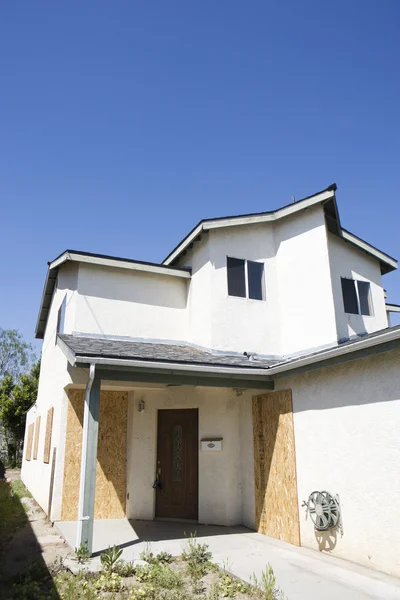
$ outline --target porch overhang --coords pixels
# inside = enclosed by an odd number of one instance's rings
[[[106,357],[91,355],[81,355],[74,352],[71,347],[58,335],[57,344],[66,356],[69,363],[72,367],[88,368],[93,364],[96,368],[96,378],[101,380],[138,382],[196,386],[223,387],[268,390],[274,390],[274,383],[266,368],[220,365],[187,363],[187,364],[170,361],[143,360],[139,359]]]

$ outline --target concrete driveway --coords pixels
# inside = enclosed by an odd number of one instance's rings
[[[269,562],[275,573],[277,582],[289,600],[400,600],[400,580],[388,576],[318,552],[293,546],[256,533],[243,527],[221,527],[162,521],[129,521],[125,519],[94,521],[94,552],[98,554],[114,544],[123,548],[123,559],[130,561],[139,558],[140,553],[150,541],[154,553],[164,550],[176,555],[180,554],[186,537],[195,531],[199,542],[208,544],[213,556],[213,560],[243,580],[249,582],[253,572],[258,578]],[[55,524],[71,547],[75,548],[76,522],[59,522]],[[99,557],[91,559],[94,563],[99,562]]]

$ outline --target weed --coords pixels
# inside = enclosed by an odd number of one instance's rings
[[[251,579],[256,590],[257,595],[263,600],[284,600],[284,595],[281,589],[277,587],[275,575],[271,565],[268,563],[267,567],[261,574],[260,580],[259,581],[255,574],[252,575]]]
[[[250,586],[240,580],[235,578],[228,574],[223,574],[220,579],[216,585],[219,595],[223,598],[229,597],[230,598],[235,597],[239,593],[249,593],[252,591]]]
[[[114,566],[113,571],[122,577],[130,577],[134,575],[136,570],[135,566],[134,566],[133,562],[128,562],[123,560],[119,560]]]
[[[170,553],[163,551],[155,555],[151,550],[151,544],[148,542],[144,551],[141,552],[139,556],[141,560],[143,560],[150,564],[169,564],[173,561],[173,557]]]
[[[116,564],[120,558],[122,552],[122,548],[118,548],[114,545],[111,549],[109,546],[108,550],[101,554],[100,559],[103,567],[105,571],[109,571],[110,572],[114,570]]]
[[[90,558],[90,554],[86,545],[82,544],[81,543],[80,547],[75,549],[75,557],[78,563],[82,564],[86,563],[89,559]]]
[[[100,577],[95,581],[94,586],[96,590],[106,592],[114,592],[119,591],[123,588],[123,584],[122,579],[117,573],[113,573],[109,571],[104,574],[100,575]]]
[[[186,542],[186,546],[183,550],[181,556],[182,560],[186,562],[187,572],[191,580],[194,594],[199,594],[204,590],[200,580],[207,574],[211,566],[210,561],[213,555],[208,550],[208,544],[198,544],[195,534],[191,534]]]
[[[219,588],[218,585],[213,585],[210,589],[207,596],[207,600],[220,600]]]

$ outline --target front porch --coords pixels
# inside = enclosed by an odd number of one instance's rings
[[[224,527],[161,521],[130,521],[126,519],[95,520],[94,527],[93,549],[96,556],[91,559],[93,569],[100,562],[99,553],[115,543],[123,549],[122,559],[129,561],[139,559],[139,555],[150,542],[152,552],[156,553],[166,551],[177,557],[182,551],[182,547],[190,533],[196,533],[199,543],[208,545],[213,557],[213,561],[226,568],[236,576],[250,583],[253,573],[259,578],[268,563],[272,564],[279,585],[290,600],[358,600],[398,600],[400,596],[400,584],[398,579],[385,575],[328,555],[304,548],[297,547],[252,531],[244,527]],[[77,522],[60,522],[55,525],[73,549],[75,545]]]
[[[72,336],[58,336],[57,341],[68,359],[72,383],[65,388],[66,420],[61,437],[61,457],[58,474],[63,469],[63,486],[55,491],[59,508],[52,513],[53,520],[78,523],[76,527],[66,525],[68,531],[74,529],[76,537],[73,547],[86,546],[91,554],[101,540],[94,541],[94,524],[103,519],[110,522],[126,518],[121,539],[127,536],[126,522],[130,519],[150,520],[156,518],[185,519],[195,523],[229,526],[243,525],[253,528],[257,527],[254,493],[252,398],[275,387],[262,365],[237,356],[215,356],[196,349],[127,341],[97,340]],[[85,370],[88,377],[86,385],[78,384]],[[147,357],[144,361],[132,357],[139,353]],[[103,525],[97,525],[96,530],[101,533]]]

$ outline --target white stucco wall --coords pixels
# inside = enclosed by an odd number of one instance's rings
[[[211,326],[212,324],[211,319],[212,275],[212,266],[210,260],[210,252],[209,237],[206,233],[199,242],[195,242],[193,249],[189,250],[186,255],[181,258],[181,266],[190,266],[192,270],[192,277],[188,287],[188,299],[187,303],[188,313],[188,329],[187,334],[189,342],[208,348],[212,347]]]
[[[189,339],[218,350],[241,352],[247,351],[267,355],[288,355],[333,344],[336,340],[336,329],[324,212],[321,206],[317,206],[296,216],[288,217],[277,222],[211,229],[199,245],[195,243],[193,249],[179,261],[181,265],[193,266],[196,262],[202,266],[193,268],[190,294]],[[264,262],[266,300],[262,301],[228,296],[227,288],[227,256]],[[202,338],[192,326],[194,319],[193,312],[198,312],[197,331],[206,333]]]
[[[41,417],[40,431],[37,460],[33,460],[33,448],[31,460],[26,462],[24,453],[21,475],[23,481],[43,509],[47,512],[48,508],[53,449],[56,448],[56,462],[51,519],[55,520],[60,518],[61,508],[61,499],[64,463],[64,445],[66,426],[67,404],[67,397],[64,387],[72,383],[85,383],[87,378],[83,370],[75,370],[73,380],[67,367],[67,360],[65,356],[55,343],[58,310],[65,296],[67,304],[65,324],[65,332],[69,333],[73,330],[75,321],[77,277],[78,270],[75,264],[66,264],[59,272],[57,284],[49,314],[48,322],[43,342],[37,404],[27,413],[27,424],[25,434],[25,443],[29,424],[36,421],[37,416]],[[50,460],[49,464],[43,462],[43,457],[46,428],[47,412],[50,407],[54,407]]]
[[[223,450],[219,452],[199,452],[199,523],[233,525],[242,523],[242,497],[243,475],[250,467],[241,460],[240,404],[244,396],[237,397],[234,390],[219,388],[204,388],[176,387],[163,389],[151,390],[142,389],[135,391],[130,399],[131,405],[128,432],[129,443],[127,466],[129,475],[128,484],[129,500],[127,504],[127,514],[129,518],[144,519],[154,519],[155,493],[152,487],[155,477],[156,455],[157,409],[199,408],[199,438],[216,436],[223,438]],[[146,410],[142,413],[137,412],[137,402],[142,399],[146,402]]]
[[[90,265],[80,264],[79,268],[75,324],[75,331],[89,334],[126,336],[178,340],[185,340],[187,336],[187,280],[176,277]]]
[[[336,317],[337,333],[338,340],[347,339],[355,335],[373,332],[388,326],[383,287],[379,261],[366,253],[332,234],[328,234],[328,241],[330,265]],[[373,311],[373,315],[369,316],[350,314],[345,314],[341,286],[341,277],[370,282]]]
[[[322,207],[318,206],[303,212],[300,217],[292,217],[279,221],[275,227],[276,263],[279,311],[277,318],[280,335],[280,354],[289,355],[336,343],[335,319],[330,275],[326,225]]]
[[[292,388],[293,398],[301,545],[318,550],[329,542],[334,546],[332,554],[400,577],[400,555],[398,551],[400,536],[399,506],[400,488],[399,466],[400,462],[400,351],[393,351],[360,360],[295,376],[277,380],[276,389]],[[343,519],[344,535],[317,537],[310,519],[306,520],[305,511],[301,504],[313,490],[325,490],[340,496]]]
[[[272,224],[256,225],[224,228],[211,230],[209,236],[211,268],[211,293],[208,299],[211,307],[211,347],[216,349],[240,352],[257,352],[266,355],[279,353],[279,329],[276,314],[278,307],[276,289],[275,254],[274,232]],[[264,264],[266,300],[258,300],[229,296],[227,286],[227,256],[261,262]]]

